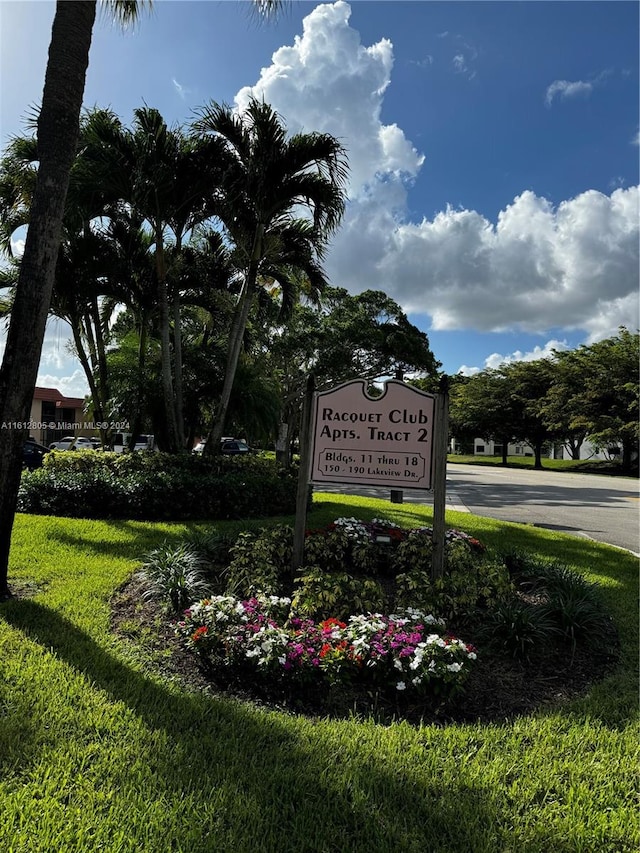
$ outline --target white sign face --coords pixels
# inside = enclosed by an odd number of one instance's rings
[[[431,489],[433,430],[435,397],[396,380],[388,380],[380,397],[369,397],[364,380],[355,380],[316,395],[312,417],[311,434],[312,447],[310,480],[314,483],[349,483],[397,488]]]

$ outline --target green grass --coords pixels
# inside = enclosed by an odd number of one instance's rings
[[[203,525],[84,521],[18,515],[12,553],[11,582],[37,587],[35,597],[12,600],[0,606],[0,849],[9,853],[165,853],[169,851],[250,853],[356,853],[370,851],[413,853],[588,853],[636,851],[640,840],[635,802],[637,723],[637,560],[624,552],[576,538],[463,514],[447,513],[447,522],[476,535],[492,546],[527,548],[572,564],[601,587],[621,635],[623,658],[616,672],[576,702],[500,724],[409,727],[404,722],[384,727],[365,721],[310,720],[222,698],[187,692],[177,682],[160,679],[145,656],[109,634],[109,597],[132,574],[143,552],[165,540],[178,542],[185,532]],[[407,527],[430,522],[430,508],[319,493],[308,526],[319,526],[339,515],[387,516]]]
[[[552,459],[544,457],[542,463],[544,470],[624,476],[618,463],[613,461],[593,460]],[[488,466],[502,466],[502,456],[449,454],[447,458],[448,462],[459,464],[481,465]],[[535,462],[534,456],[507,456],[507,467],[514,468],[533,469]]]

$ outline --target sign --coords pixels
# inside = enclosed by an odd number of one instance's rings
[[[430,489],[432,480],[433,436],[435,397],[396,380],[389,380],[385,385],[381,396],[373,397],[368,394],[365,380],[356,380],[316,394],[311,423],[311,480],[314,484],[331,483],[347,483],[398,488]]]

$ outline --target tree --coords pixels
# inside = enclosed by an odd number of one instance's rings
[[[87,190],[97,192],[102,198],[103,214],[114,219],[129,211],[148,226],[153,238],[162,363],[162,382],[168,431],[168,451],[184,450],[184,430],[182,408],[182,378],[179,289],[175,288],[169,297],[169,259],[179,257],[186,234],[209,216],[205,201],[205,184],[202,174],[204,168],[202,146],[195,137],[187,137],[180,126],[169,128],[157,110],[145,106],[135,110],[132,130],[124,127],[119,118],[109,111],[96,111],[87,125],[85,145],[75,172],[85,181]],[[169,254],[166,233],[173,231],[173,252]],[[171,324],[173,319],[173,341]]]
[[[216,140],[216,167],[222,176],[221,190],[213,200],[215,209],[235,249],[242,275],[242,285],[229,336],[224,383],[216,414],[216,420],[208,445],[210,452],[216,452],[223,434],[229,403],[248,319],[262,276],[268,277],[277,271],[283,280],[287,279],[284,260],[294,239],[298,242],[295,260],[296,266],[302,250],[308,261],[306,272],[323,277],[319,264],[328,240],[339,224],[344,211],[347,171],[346,156],[342,145],[331,135],[318,133],[296,134],[288,138],[282,120],[269,105],[252,99],[244,114],[237,115],[228,107],[214,103],[203,109],[195,127],[204,137]],[[312,218],[302,223],[296,213],[306,208]]]
[[[350,295],[345,289],[329,287],[324,291],[320,310],[304,305],[298,306],[287,325],[277,326],[268,343],[268,355],[274,375],[279,377],[282,390],[283,436],[287,436],[289,445],[297,431],[307,375],[313,371],[318,389],[325,388],[356,378],[363,378],[370,381],[389,376],[401,378],[409,371],[434,375],[438,364],[430,349],[427,336],[408,321],[398,304],[381,291],[366,291],[358,295]],[[289,447],[279,447],[283,464],[289,464]]]
[[[630,472],[634,450],[638,449],[640,372],[639,368],[640,336],[621,326],[617,335],[567,353],[556,354],[561,385],[550,392],[551,405],[547,404],[546,413],[553,415],[556,411],[558,394],[572,425],[586,432],[593,443],[601,447],[620,447],[622,469]]]
[[[75,156],[85,79],[96,9],[96,0],[58,0],[54,18],[41,106],[37,122],[38,157],[39,165],[28,229],[0,374],[0,428],[0,498],[0,598],[10,596],[7,578],[10,543],[21,470],[21,450],[26,431],[19,425],[28,421],[52,292],[70,171]],[[139,9],[138,2],[126,1],[111,5],[122,21],[134,19]]]
[[[496,370],[485,370],[468,378],[466,382],[458,382],[450,388],[450,429],[454,435],[473,439],[477,436],[498,442],[502,445],[502,464],[507,465],[508,444],[518,431],[518,415],[508,391],[506,375]]]
[[[0,597],[8,597],[10,592],[7,580],[10,544],[21,471],[22,445],[26,430],[11,426],[28,421],[52,292],[70,171],[76,152],[80,114],[96,9],[96,0],[57,0],[41,104],[37,124],[39,167],[25,246],[0,374]],[[151,0],[108,0],[107,5],[122,22],[135,20],[142,6],[150,4]],[[261,14],[273,14],[282,4],[277,0],[257,0],[255,7]]]
[[[504,380],[509,410],[513,417],[513,437],[527,442],[534,451],[534,468],[542,469],[542,451],[544,443],[556,436],[545,420],[543,410],[544,401],[553,383],[553,365],[549,359],[540,359],[531,362],[519,361],[502,366],[498,371]]]
[[[555,351],[553,358],[553,380],[542,403],[541,412],[544,420],[548,427],[559,436],[572,459],[579,460],[581,447],[592,427],[592,423],[584,408],[581,393],[576,393],[584,386],[584,369],[575,350],[571,351]]]

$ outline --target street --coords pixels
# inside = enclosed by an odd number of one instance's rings
[[[586,537],[640,554],[640,515],[638,479],[594,475],[468,465],[449,463],[447,467],[447,508],[502,520],[527,524]],[[324,484],[318,490],[389,499],[389,489],[363,486],[329,486]],[[404,490],[404,503],[433,503],[433,492]]]

